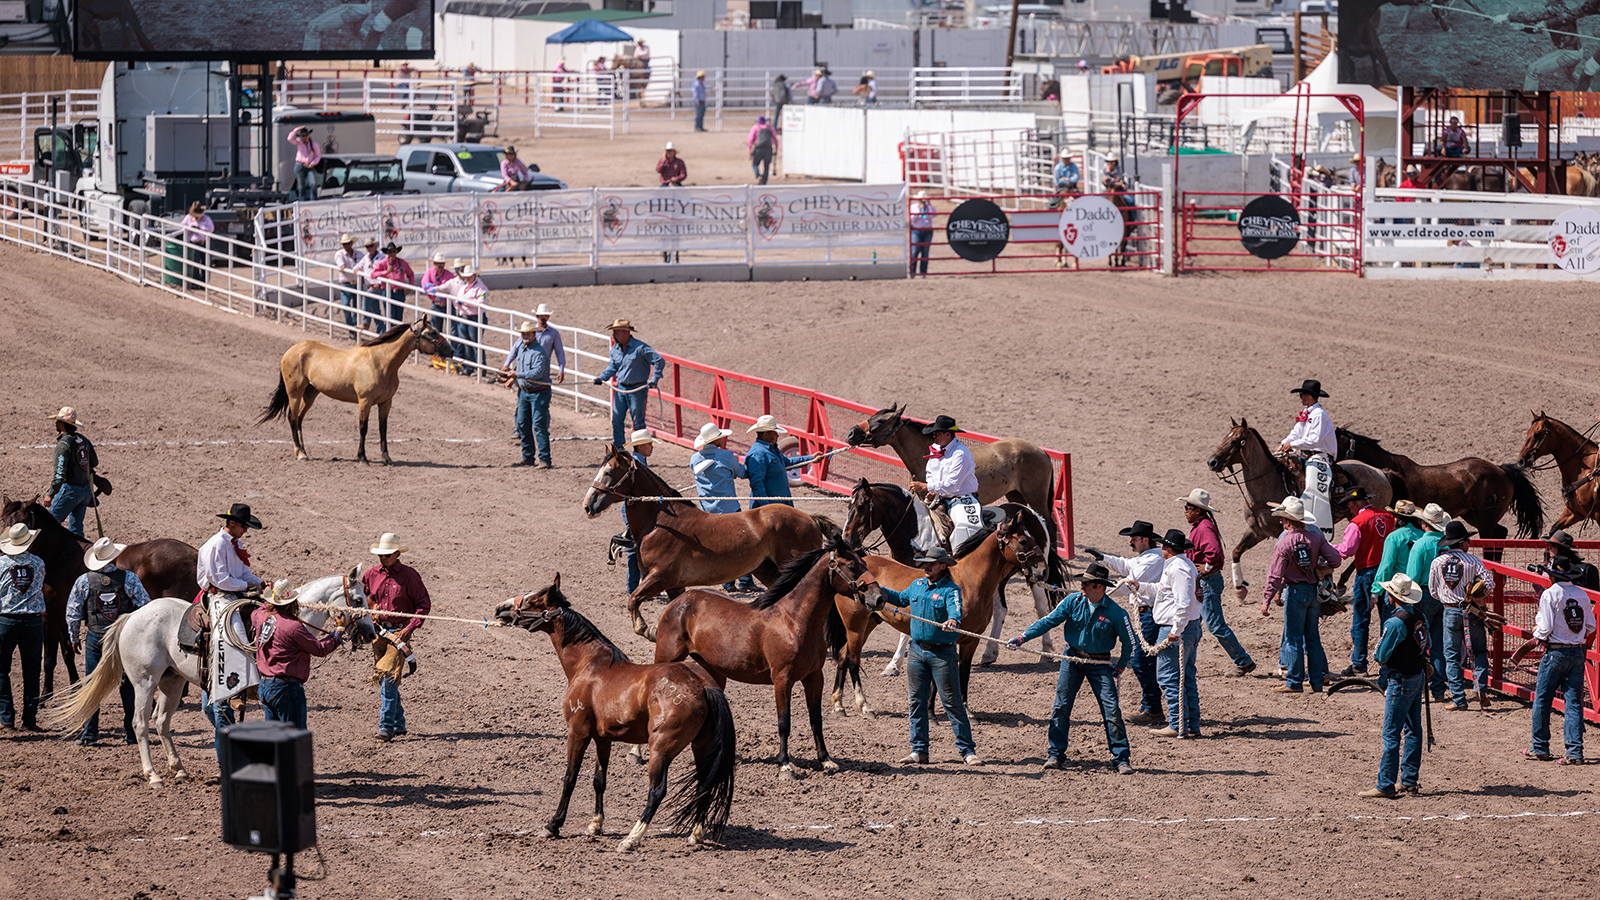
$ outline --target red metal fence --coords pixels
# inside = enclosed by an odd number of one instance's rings
[[[661,383],[660,402],[648,402],[647,422],[658,437],[688,447],[707,420],[734,431],[728,445],[742,454],[751,443],[744,427],[763,414],[773,415],[801,443],[800,454],[812,454],[846,446],[843,436],[877,409],[803,388],[711,367],[678,357],[663,355],[670,366]],[[859,477],[903,483],[906,468],[891,449],[860,448],[828,457],[799,471],[804,482],[820,489],[848,494]],[[1052,510],[1062,535],[1061,555],[1069,557],[1075,554],[1070,454],[1045,448],[1057,465]],[[1000,438],[968,431],[962,438],[990,444]]]
[[[1494,577],[1493,608],[1507,618],[1505,628],[1489,634],[1489,687],[1528,700],[1533,698],[1539,652],[1536,648],[1527,659],[1527,669],[1509,667],[1506,662],[1513,651],[1532,636],[1539,597],[1551,582],[1545,576],[1528,570],[1527,565],[1544,562],[1544,542],[1536,540],[1473,540],[1472,551],[1482,555]],[[1600,652],[1592,645],[1587,652],[1585,679],[1587,694],[1583,714],[1587,721],[1600,724]],[[1592,558],[1592,551],[1600,549],[1600,541],[1579,541],[1574,545]],[[1564,704],[1558,694],[1553,707],[1564,711]],[[1600,599],[1600,595],[1590,592],[1591,600]]]
[[[934,275],[1123,270],[1159,270],[1161,264],[1162,226],[1160,190],[1132,190],[1105,195],[1124,211],[1125,238],[1119,250],[1106,259],[1084,261],[1066,252],[1060,241],[1059,224],[1062,208],[1080,194],[996,194],[929,196],[925,199],[934,204],[932,240],[925,244],[916,241],[916,230],[908,223],[908,248],[914,270],[921,268],[916,251],[925,246],[928,252],[927,274]],[[997,257],[986,262],[971,262],[954,253],[945,237],[947,218],[961,203],[974,199],[986,199],[998,205],[1010,220],[1010,235],[1006,247]]]
[[[1362,243],[1360,197],[1300,189],[1284,194],[1196,191],[1179,193],[1178,244],[1176,251],[1176,270],[1179,274],[1198,271],[1295,271],[1314,272],[1345,271],[1360,277]],[[1300,218],[1300,241],[1291,253],[1276,259],[1261,259],[1251,254],[1241,242],[1238,221],[1244,207],[1260,196],[1281,196],[1293,205]]]

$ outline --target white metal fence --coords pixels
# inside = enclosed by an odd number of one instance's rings
[[[911,69],[909,103],[914,106],[949,104],[1012,103],[1024,100],[1022,75],[1011,68],[1001,67],[975,68],[920,67]]]
[[[50,125],[53,110],[59,124],[68,125],[82,121],[95,121],[98,115],[99,90],[70,90],[64,91],[9,94],[0,94],[0,162],[15,160],[33,160],[32,134],[37,127]]]
[[[1367,278],[1488,280],[1495,279],[1571,281],[1578,277],[1562,269],[1549,244],[1551,222],[1574,208],[1588,208],[1600,214],[1600,199],[1575,197],[1380,188],[1373,192],[1365,206],[1364,260]]]

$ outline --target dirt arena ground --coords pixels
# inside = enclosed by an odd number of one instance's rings
[[[1205,740],[1172,742],[1132,729],[1134,777],[1112,775],[1097,719],[1075,719],[1067,771],[1040,773],[1055,670],[1018,653],[974,674],[971,702],[983,768],[961,765],[944,722],[935,722],[931,765],[904,770],[890,762],[906,752],[904,680],[879,675],[891,639],[879,632],[864,667],[878,719],[827,718],[827,737],[843,773],[779,782],[771,691],[731,685],[741,759],[732,824],[720,849],[686,852],[683,835],[652,833],[640,853],[611,852],[643,803],[644,772],[618,761],[611,778],[605,839],[533,837],[554,809],[562,766],[561,672],[544,635],[432,623],[418,634],[421,670],[404,684],[411,735],[386,746],[373,742],[377,705],[366,655],[337,654],[319,663],[308,686],[316,748],[321,865],[308,853],[301,896],[436,898],[704,896],[1258,897],[1581,895],[1590,891],[1597,769],[1526,764],[1527,706],[1497,698],[1494,717],[1439,713],[1418,796],[1387,802],[1355,797],[1375,781],[1382,705],[1374,694],[1274,696],[1267,676],[1280,627],[1251,604],[1228,610],[1263,677],[1225,678],[1226,658],[1208,637],[1199,655]],[[1181,525],[1176,497],[1199,485],[1215,492],[1225,541],[1238,537],[1242,502],[1202,464],[1236,415],[1279,437],[1296,411],[1288,387],[1320,376],[1331,415],[1427,462],[1472,454],[1510,462],[1534,407],[1580,425],[1594,416],[1592,286],[1367,284],[1341,276],[1180,279],[1088,274],[861,284],[690,285],[528,292],[515,303],[552,302],[560,321],[595,326],[623,314],[660,350],[873,403],[906,402],[914,415],[948,412],[977,430],[1023,437],[1073,453],[1079,540],[1112,549],[1130,519]],[[603,564],[616,516],[587,521],[578,508],[609,423],[558,408],[555,471],[513,469],[510,396],[418,366],[407,368],[391,422],[393,468],[353,463],[354,408],[322,402],[308,420],[315,461],[293,462],[284,425],[252,426],[296,328],[229,315],[10,246],[0,246],[6,396],[0,402],[0,490],[29,496],[47,486],[52,434],[45,414],[66,403],[81,409],[117,492],[102,512],[119,541],[171,536],[199,544],[230,501],[247,500],[270,527],[249,539],[261,572],[302,581],[368,562],[367,545],[383,530],[401,533],[442,614],[472,617],[560,572],[573,602],[633,657],[651,656],[622,613],[623,572]],[[211,734],[190,693],[174,727],[193,782],[154,789],[135,779],[136,754],[117,740],[117,710],[105,710],[110,740],[83,750],[53,734],[0,740],[0,895],[36,898],[240,898],[262,887],[267,859],[221,847]],[[1348,618],[1324,624],[1330,660],[1348,659]],[[592,798],[587,767],[575,795],[569,831],[587,821]],[[686,453],[666,447],[656,457],[682,483]],[[797,721],[794,749],[808,767],[813,756],[808,729]],[[1265,551],[1246,558],[1259,585]],[[1130,713],[1137,682],[1121,679]]]

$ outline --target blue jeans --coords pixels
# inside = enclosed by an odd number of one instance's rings
[[[1319,623],[1320,609],[1316,584],[1292,583],[1285,588],[1285,624],[1284,637],[1286,653],[1289,663],[1286,684],[1292,688],[1299,688],[1309,679],[1311,689],[1318,692],[1322,689],[1327,672],[1327,660],[1320,638]]]
[[[303,685],[292,680],[268,677],[261,680],[258,687],[258,695],[267,721],[279,721],[289,723],[303,729],[307,728],[307,702]]]
[[[623,393],[619,390],[614,391],[612,399],[612,422],[614,446],[621,449],[629,435],[629,430],[623,425],[631,413],[633,431],[646,428],[646,406],[649,389],[638,389],[631,393]]]
[[[909,262],[909,274],[927,275],[932,240],[934,232],[930,230],[913,230]],[[918,270],[919,264],[920,259],[920,273]]]
[[[1532,753],[1549,754],[1550,720],[1553,699],[1559,691],[1565,703],[1563,735],[1567,758],[1581,758],[1584,727],[1582,708],[1583,685],[1585,666],[1585,649],[1550,647],[1542,655],[1536,683],[1532,720]]]
[[[86,628],[84,642],[84,676],[87,677],[95,671],[102,656],[102,645],[103,635],[90,631]],[[123,718],[125,737],[130,741],[135,738],[132,727],[132,714],[135,703],[134,689],[128,679],[124,676],[119,687],[120,696],[123,708]],[[83,740],[92,741],[99,740],[99,711],[88,720],[80,736]]]
[[[455,339],[454,350],[456,359],[463,363],[482,363],[482,350],[470,345],[478,343],[480,332],[480,325],[485,322],[486,316],[481,311],[474,316],[462,317],[469,321],[451,321],[451,337]]]
[[[1202,615],[1205,628],[1216,638],[1235,665],[1241,668],[1251,665],[1253,661],[1225,620],[1222,601],[1223,577],[1219,571],[1199,580],[1199,589],[1202,605]]]
[[[706,101],[696,101],[694,104],[694,129],[697,131],[704,131],[704,121],[707,105]]]
[[[1390,792],[1397,784],[1413,786],[1418,783],[1420,763],[1422,758],[1422,735],[1423,673],[1409,676],[1390,674],[1385,692],[1385,709],[1382,733],[1383,743],[1379,773],[1376,788]],[[1403,758],[1401,752],[1402,736],[1404,740]]]
[[[1377,568],[1376,566],[1358,570],[1354,578],[1351,610],[1352,614],[1351,637],[1352,641],[1351,662],[1352,668],[1365,669],[1368,664],[1368,647],[1374,603],[1371,594]],[[1386,615],[1381,608],[1379,614],[1380,626]]]
[[[362,305],[365,316],[365,327],[369,330],[380,334],[387,329],[382,319],[385,314],[382,297],[386,296],[385,292],[375,289],[362,297]]]
[[[1416,606],[1416,611],[1423,614],[1428,624],[1430,639],[1429,661],[1433,669],[1432,676],[1429,680],[1429,690],[1435,700],[1443,700],[1447,690],[1443,651],[1444,639],[1443,616],[1443,605],[1424,587],[1424,597]]]
[[[202,712],[214,725],[214,751],[220,767],[220,747],[222,730],[235,723],[233,708],[225,701],[213,704],[210,700],[208,692],[202,690],[201,697]]]
[[[1186,736],[1200,734],[1200,712],[1198,699],[1197,668],[1196,660],[1198,643],[1202,634],[1201,620],[1193,620],[1181,629],[1179,640],[1155,656],[1157,676],[1166,698],[1168,726]],[[1156,640],[1165,640],[1172,630],[1169,626],[1161,626]]]
[[[387,294],[391,302],[387,306],[386,316],[388,323],[384,330],[402,322],[405,311],[404,305],[410,292],[404,288],[397,288],[390,289]]]
[[[429,316],[429,320],[434,329],[442,334],[446,334],[446,328],[444,314],[448,307],[443,304],[434,303],[431,307],[435,313]]]
[[[1138,646],[1133,655],[1132,668],[1141,688],[1140,713],[1150,712],[1160,718],[1163,709],[1162,692],[1157,679],[1155,658]],[[1159,627],[1154,623],[1151,607],[1141,607],[1138,612],[1138,628],[1144,644],[1154,644],[1158,639]]]
[[[1458,706],[1466,703],[1463,667],[1463,638],[1470,638],[1471,644],[1474,686],[1480,697],[1484,695],[1487,686],[1488,666],[1487,639],[1483,622],[1476,617],[1467,615],[1462,607],[1444,607],[1442,613],[1444,636],[1445,678],[1452,700]]]
[[[348,333],[351,338],[356,338],[356,330],[359,320],[357,298],[354,289],[340,288],[338,292],[338,299],[341,306],[345,308],[344,317]]]
[[[10,676],[13,654],[20,650],[23,686],[22,725],[36,726],[40,695],[41,670],[44,638],[43,615],[0,615],[0,723],[9,726],[16,724]]]
[[[964,757],[975,752],[971,729],[960,688],[958,651],[955,643],[939,645],[930,650],[913,640],[909,645],[906,663],[906,681],[908,689],[908,717],[910,721],[910,742],[912,751],[927,756],[929,746],[929,719],[932,694],[936,690],[953,730],[958,753]]]
[[[406,722],[397,680],[385,678],[380,680],[380,712],[379,729],[396,734],[406,731]]]
[[[552,462],[549,432],[550,415],[549,411],[553,390],[549,388],[536,391],[518,389],[518,402],[515,417],[515,426],[521,442],[522,461],[530,463],[537,459],[546,463]]]
[[[296,162],[294,166],[294,184],[292,190],[295,200],[315,200],[317,192],[314,182],[315,175],[314,170],[302,163]]]
[[[56,493],[50,505],[50,514],[59,521],[80,538],[84,536],[83,526],[85,513],[92,496],[92,485],[73,485],[63,483]]]
[[[1071,711],[1080,688],[1087,681],[1099,705],[1113,764],[1129,763],[1130,747],[1120,708],[1117,684],[1110,663],[1100,665],[1084,666],[1065,661],[1060,666],[1054,706],[1048,732],[1048,756],[1061,758],[1067,749]]]
[[[773,157],[773,151],[770,147],[754,149],[751,154],[752,171],[759,184],[764,185],[768,183]]]

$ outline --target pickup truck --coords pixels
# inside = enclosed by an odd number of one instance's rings
[[[504,182],[499,169],[505,154],[502,149],[493,145],[456,143],[408,145],[399,148],[399,156],[404,166],[405,189],[428,193],[465,192],[487,192],[495,190]],[[558,179],[535,171],[531,179],[535,190],[563,190],[568,186]]]

